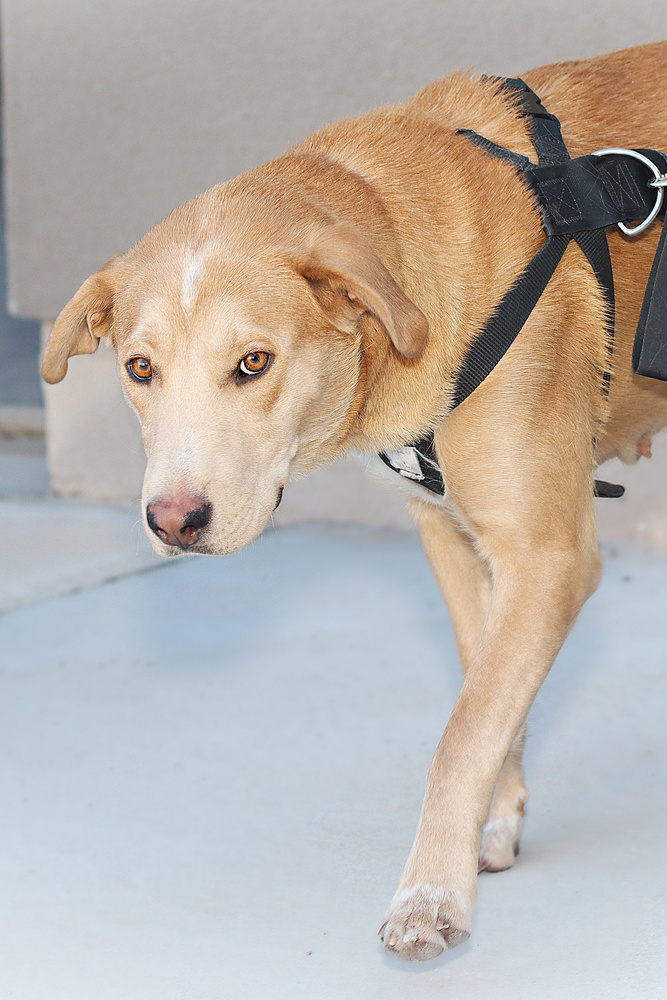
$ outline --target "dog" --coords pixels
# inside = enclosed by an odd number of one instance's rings
[[[469,937],[478,870],[500,871],[514,864],[527,795],[522,766],[526,714],[558,651],[601,574],[594,515],[592,472],[612,455],[633,463],[667,420],[667,383],[632,374],[632,339],[659,236],[659,223],[635,239],[610,229],[608,239],[616,291],[615,339],[610,363],[607,302],[593,269],[577,244],[571,241],[541,298],[505,356],[461,406],[451,406],[454,376],[481,329],[544,242],[543,224],[534,197],[512,165],[474,145],[461,130],[473,130],[493,144],[535,160],[527,119],[495,79],[459,72],[432,84],[407,102],[328,125],[282,156],[188,201],[84,283],[55,322],[43,359],[43,376],[51,384],[65,377],[69,356],[94,352],[102,335],[111,338],[126,396],[140,418],[148,462],[141,501],[146,532],[160,555],[231,553],[260,535],[290,479],[350,452],[399,450],[430,431],[446,490],[442,497],[404,479],[404,491],[453,623],[464,676],[462,690],[430,767],[415,842],[380,933],[389,952],[408,960],[429,959]],[[558,120],[572,158],[609,146],[667,148],[667,43],[532,70],[524,79]]]

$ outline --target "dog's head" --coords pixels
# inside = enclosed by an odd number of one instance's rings
[[[330,460],[342,451],[364,397],[364,369],[361,346],[363,321],[372,316],[389,349],[409,358],[419,353],[427,337],[428,323],[353,227],[330,219],[300,220],[297,227],[266,226],[264,235],[255,212],[221,212],[219,201],[199,206],[197,198],[161,223],[127,254],[119,255],[86,281],[55,322],[43,359],[43,377],[52,384],[65,377],[69,356],[95,352],[101,336],[109,336],[115,348],[125,394],[140,418],[148,462],[142,497],[144,524],[156,550],[165,556],[187,551],[213,554],[228,553],[245,546],[261,532],[281,498],[288,477]]]

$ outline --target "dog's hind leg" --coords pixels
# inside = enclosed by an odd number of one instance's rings
[[[476,550],[472,540],[447,509],[430,503],[413,502],[409,505],[419,525],[424,549],[443,597],[447,605],[454,630],[462,669],[465,674],[478,649],[489,608],[491,593],[491,575],[488,567]],[[487,820],[482,831],[478,870],[501,871],[511,866],[518,852],[522,821],[528,796],[524,778],[522,759],[526,733],[524,725],[516,738],[499,774]]]
[[[495,788],[487,819],[482,830],[478,864],[478,871],[496,872],[505,870],[512,866],[518,853],[523,818],[525,814],[525,805],[529,796],[525,784],[523,765],[523,753],[526,737],[526,728],[524,724],[514,741],[511,749],[501,769]]]

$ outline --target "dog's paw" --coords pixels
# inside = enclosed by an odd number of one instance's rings
[[[379,932],[387,953],[408,961],[423,961],[437,957],[446,949],[456,946],[470,936],[470,913],[464,904],[461,894],[435,885],[426,884],[399,891],[394,898],[385,922]]]
[[[482,829],[478,867],[478,871],[498,872],[510,868],[519,852],[519,842],[523,817],[525,813],[523,802],[519,801],[514,810],[510,815],[501,818],[489,819]]]

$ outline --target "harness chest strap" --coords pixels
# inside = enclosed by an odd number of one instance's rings
[[[502,80],[499,89],[513,94],[519,112],[526,118],[538,158],[538,164],[469,130],[461,130],[474,144],[515,167],[534,194],[541,214],[547,241],[512,286],[471,345],[456,376],[450,410],[459,405],[482,383],[503,357],[530,316],[572,238],[581,247],[595,273],[608,306],[608,341],[610,353],[613,347],[614,317],[614,290],[612,269],[605,231],[610,226],[645,217],[653,218],[662,201],[661,187],[667,182],[667,155],[654,150],[617,150],[571,159],[564,143],[558,119],[548,113],[532,90],[520,79]],[[663,226],[640,317],[633,353],[634,373],[667,380],[667,225]],[[441,496],[446,491],[435,453],[432,431],[412,445],[379,454],[382,460],[396,472]],[[596,480],[595,493],[599,496],[621,497],[625,488]],[[605,392],[609,389],[609,372],[605,375]]]

